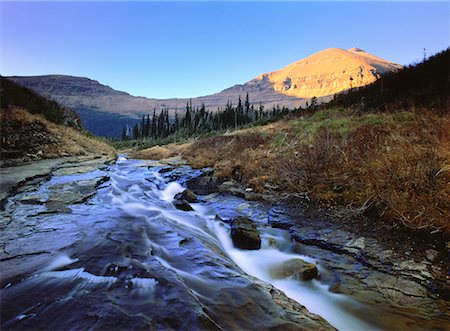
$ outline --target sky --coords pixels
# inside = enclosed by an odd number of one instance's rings
[[[18,75],[22,76],[52,74],[62,74],[87,77],[133,95],[157,98],[193,97],[215,93],[236,84],[241,84],[263,73],[276,70],[321,50],[331,47],[349,48],[357,47],[385,59],[404,65],[423,59],[423,48],[430,55],[449,47],[449,2],[237,2],[187,2],[88,2],[30,2],[0,1],[0,74],[4,76]]]

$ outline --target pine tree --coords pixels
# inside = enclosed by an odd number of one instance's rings
[[[146,123],[145,138],[148,138],[150,134],[151,125],[150,116],[148,115],[147,114]]]
[[[123,141],[127,140],[127,134],[126,125],[123,125],[122,130],[121,136],[121,140]]]
[[[250,112],[250,108],[249,95],[247,91],[246,95],[245,104],[245,110],[247,117],[249,112]]]
[[[135,123],[133,127],[133,130],[132,137],[134,140],[138,140],[140,135],[139,134],[139,124],[137,123]]]
[[[156,109],[154,109],[152,119],[151,129],[152,133],[152,138],[155,139],[157,138],[157,124]]]
[[[145,115],[142,115],[142,117],[140,129],[140,138],[143,138],[145,135]]]

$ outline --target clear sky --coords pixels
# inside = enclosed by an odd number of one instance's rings
[[[351,48],[356,47],[396,63],[406,64],[423,59],[423,47],[429,55],[449,47],[449,2],[439,2],[238,2],[0,2],[1,26],[1,50],[0,75],[20,75],[63,74],[88,77],[115,88],[136,95],[159,98],[180,97],[192,97],[214,93],[238,83],[243,83],[262,73],[279,69],[302,58],[329,47]]]

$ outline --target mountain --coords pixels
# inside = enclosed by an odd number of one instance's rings
[[[263,74],[244,84],[239,84],[215,94],[192,99],[193,107],[200,106],[203,102],[207,108],[213,110],[225,106],[228,101],[236,103],[239,95],[243,98],[248,93],[251,102],[257,104],[261,103],[266,109],[278,105],[291,108],[305,105],[308,100],[313,97],[329,100],[336,93],[371,83],[384,74],[401,69],[401,66],[382,59],[356,48],[347,50],[336,48],[329,48],[289,65],[278,71]],[[86,78],[60,75],[46,75],[48,76],[10,77],[15,82],[53,99],[65,106],[75,110],[83,119],[87,128],[97,134],[104,135],[110,135],[113,128],[115,137],[120,133],[120,126],[115,123],[123,123],[132,124],[143,114],[149,113],[156,108],[169,107],[172,111],[176,109],[183,110],[189,99],[157,99],[133,96],[125,92],[115,90],[94,80]]]
[[[298,98],[307,98],[329,96],[349,89],[367,85],[377,80],[379,77],[387,72],[396,71],[402,68],[401,66],[372,55],[358,48],[354,48],[347,50],[336,48],[329,48],[287,66],[281,70],[259,76],[256,80],[267,81],[274,91]]]

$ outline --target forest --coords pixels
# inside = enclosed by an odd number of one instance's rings
[[[198,135],[203,135],[210,132],[221,131],[234,128],[235,129],[249,124],[264,123],[268,121],[275,120],[287,114],[295,111],[285,107],[275,106],[270,110],[265,110],[263,105],[260,104],[256,107],[250,102],[248,92],[243,102],[240,95],[236,106],[229,100],[224,109],[220,108],[215,112],[206,109],[204,103],[199,107],[193,107],[190,100],[186,105],[185,113],[180,114],[176,110],[174,116],[169,116],[169,109],[165,108],[159,111],[154,110],[152,115],[148,114],[142,116],[141,123],[135,123],[132,127],[128,125],[124,125],[122,129],[121,140],[123,142],[127,141],[131,144],[138,141],[157,142],[165,139],[176,140],[184,139]],[[310,108],[316,106],[315,98],[311,103]]]

